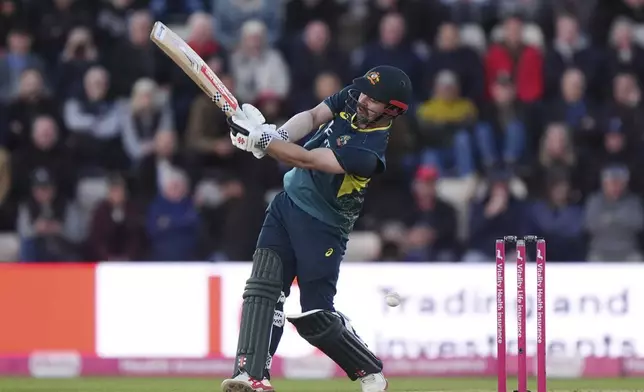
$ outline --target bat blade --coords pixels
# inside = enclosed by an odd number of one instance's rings
[[[246,117],[241,110],[238,102],[235,97],[206,63],[185,41],[169,28],[161,22],[157,21],[154,25],[149,38],[192,79],[194,83],[198,85],[204,93],[206,93],[227,116],[231,116],[235,114],[243,118]]]

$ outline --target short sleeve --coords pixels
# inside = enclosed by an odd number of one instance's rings
[[[331,110],[335,114],[339,113],[345,109],[346,102],[348,95],[349,87],[347,87],[337,93],[332,95],[328,97],[323,101]]]
[[[347,146],[341,149],[334,150],[338,161],[346,173],[366,178],[372,177],[378,170],[379,159],[375,152],[365,149]]]

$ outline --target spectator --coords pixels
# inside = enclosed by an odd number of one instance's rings
[[[249,4],[235,0],[212,0],[212,9],[215,16],[216,36],[226,49],[230,51],[237,45],[243,35],[243,26],[248,22],[252,20],[259,21],[262,23],[267,45],[272,46],[277,43],[281,35],[282,25],[283,6],[281,0],[266,0]]]
[[[59,54],[62,52],[69,33],[74,27],[81,26],[92,26],[93,19],[89,6],[90,1],[68,0],[54,0],[50,2],[39,2],[42,6],[42,12],[39,14],[37,22],[36,41],[38,53],[41,53],[48,65],[55,65],[58,61]]]
[[[603,146],[597,150],[589,151],[583,158],[583,162],[585,177],[585,184],[584,191],[588,193],[597,189],[600,187],[600,176],[602,168],[612,164],[624,165],[632,173],[637,173],[644,164],[638,144],[633,142],[625,131],[622,121],[618,118],[613,118],[604,125]],[[644,186],[642,176],[633,176],[630,180],[630,189],[636,193],[640,194],[644,194]]]
[[[208,14],[201,12],[195,12],[188,18],[188,27],[189,33],[186,39],[186,41],[191,48],[201,57],[206,59],[216,55],[222,53],[223,49],[215,38],[212,18]]]
[[[179,153],[175,133],[168,130],[162,130],[155,135],[154,142],[154,153],[146,156],[141,162],[135,173],[136,173],[137,194],[141,199],[140,204],[145,205],[156,196],[163,184],[164,178],[170,175],[171,172],[178,170],[186,171],[188,166],[182,154]]]
[[[612,97],[607,105],[604,117],[608,119],[615,118],[619,118],[622,122],[624,130],[628,136],[629,140],[637,144],[639,149],[644,149],[644,109],[641,98],[641,88],[633,74],[625,73],[618,73],[611,82],[613,82]]]
[[[260,94],[270,92],[282,98],[286,97],[290,87],[290,79],[289,70],[280,53],[276,50],[270,47],[267,41],[266,28],[264,24],[257,20],[246,21],[242,27],[240,47],[231,55],[231,68],[236,88],[236,95],[240,101],[249,102],[254,102]]]
[[[22,7],[22,2],[15,0],[0,0],[0,52],[2,52],[5,47],[5,42],[10,31],[20,24],[24,24],[23,20],[24,18]]]
[[[594,10],[590,27],[590,32],[592,33],[593,41],[598,45],[606,45],[610,33],[610,28],[618,17],[622,17],[630,19],[636,24],[640,24],[644,23],[644,2],[641,0],[597,0],[597,6]],[[587,7],[586,1],[583,0],[583,5]]]
[[[618,73],[631,73],[636,75],[639,83],[644,82],[644,50],[633,41],[633,30],[634,26],[630,20],[623,18],[619,18],[614,22],[611,34],[610,47],[608,53],[608,74],[611,81]],[[607,87],[606,91],[610,90]]]
[[[482,262],[494,260],[494,248],[490,246],[496,239],[501,238],[509,232],[521,236],[524,232],[522,216],[524,212],[522,202],[512,195],[508,187],[509,173],[502,171],[491,174],[489,188],[483,197],[475,199],[472,204],[470,212],[470,230],[468,251],[463,257],[464,262]]]
[[[315,101],[313,101],[318,103],[321,102],[328,97],[338,92],[342,89],[342,84],[340,79],[337,74],[325,72],[317,75],[315,79],[314,87]]]
[[[523,44],[523,22],[518,16],[510,16],[503,21],[503,33],[501,42],[491,45],[484,59],[485,65],[486,95],[490,98],[492,86],[500,73],[514,75],[517,92],[517,98],[524,103],[530,103],[540,100],[543,94],[543,57],[537,48]]]
[[[127,39],[128,29],[128,22],[127,18],[132,6],[133,0],[110,0],[102,3],[96,19],[96,28],[98,32],[97,38],[101,47],[107,48],[115,44],[120,41]]]
[[[222,166],[228,166],[223,162],[231,160],[233,156],[239,155],[230,141],[229,132],[229,128],[226,122],[226,116],[221,110],[213,110],[211,99],[205,95],[201,94],[195,98],[192,104],[188,121],[185,143],[191,155],[195,157],[199,166],[212,168]],[[220,75],[221,81],[230,89],[233,87],[231,78],[227,75]]]
[[[151,41],[149,37],[152,25],[152,20],[150,14],[146,11],[137,11],[129,18],[128,29],[128,37],[115,44],[108,60],[108,68],[111,75],[119,75],[113,79],[112,88],[112,92],[115,96],[120,98],[129,96],[131,92],[131,88],[138,79],[146,77],[150,78],[154,78],[160,71],[158,56],[160,55],[158,50]]]
[[[452,261],[457,259],[455,253],[457,238],[456,240],[457,224],[455,209],[437,196],[436,183],[439,171],[432,167],[420,166],[416,173],[412,191],[415,203],[413,215],[408,218],[407,230],[403,247],[403,253],[406,261]]]
[[[205,11],[204,10],[204,5],[202,0],[185,0],[180,2],[164,0],[150,0],[149,5],[151,11],[157,20],[166,20],[171,12],[187,15]]]
[[[587,202],[585,220],[587,229],[590,235],[590,247],[588,257],[588,261],[644,261],[638,243],[638,237],[644,225],[644,213],[642,209],[642,200],[637,196],[629,192],[627,186],[630,174],[626,166],[612,165],[605,168],[601,173],[602,189],[591,197]]]
[[[201,245],[203,257],[212,260],[245,260],[252,259],[253,246],[262,223],[262,212],[265,208],[265,203],[250,192],[240,179],[233,174],[221,175],[217,178],[207,178],[198,185],[195,192],[195,202],[198,206],[203,225],[202,229],[204,241]]]
[[[513,0],[498,0],[497,3],[498,11],[499,15],[521,15],[521,17],[533,22],[541,22],[545,12],[551,7],[556,7],[558,4],[552,4],[547,0],[523,0],[519,1]],[[568,0],[561,0],[562,3]],[[588,2],[593,0],[584,0]],[[559,4],[559,1],[554,2]]]
[[[446,22],[440,25],[436,44],[436,48],[432,53],[427,66],[426,76],[427,80],[434,80],[437,74],[444,69],[448,69],[456,73],[460,82],[463,96],[468,98],[476,102],[480,102],[484,94],[484,71],[482,62],[480,56],[472,49],[461,44],[460,37],[459,27],[455,24],[451,22]]]
[[[214,36],[212,22],[212,18],[206,14],[202,13],[197,13],[190,16],[188,23],[188,35],[186,39],[189,46],[205,60],[215,74],[219,75],[227,70],[228,54]],[[190,78],[186,78],[185,74],[181,68],[171,64],[170,69],[169,83],[172,87],[171,102],[176,125],[176,129],[179,133],[183,133],[186,127],[190,110],[190,106],[197,95],[201,95],[202,91],[196,86]],[[164,66],[162,71],[166,71]]]
[[[75,197],[76,192],[77,170],[68,147],[63,142],[56,122],[50,115],[40,115],[34,120],[31,132],[31,143],[15,151],[13,155],[12,173],[13,183],[13,193],[18,200],[27,199],[31,191],[29,180],[32,173],[39,168],[44,168],[51,176],[57,180],[57,192],[60,197],[71,200]]]
[[[404,18],[407,23],[407,35],[410,41],[416,43],[424,42],[428,44],[434,42],[438,27],[443,20],[447,19],[445,14],[437,2],[414,1],[398,0],[377,0],[367,2],[368,7],[366,25],[366,37],[372,37],[377,35],[380,23],[387,14],[394,13],[400,13]]]
[[[12,150],[23,148],[29,146],[29,132],[35,118],[41,115],[47,115],[53,117],[59,125],[63,123],[60,117],[60,106],[56,100],[45,87],[41,73],[35,69],[27,69],[20,76],[17,94],[11,101],[8,106],[8,115],[9,129],[10,133],[6,135],[5,142],[8,148]]]
[[[31,51],[32,39],[30,35],[25,29],[15,28],[10,31],[7,39],[8,45],[8,49],[6,55],[0,59],[0,103],[5,103],[13,97],[19,92],[19,84],[20,76],[26,69],[37,69],[43,76],[44,68],[44,64],[39,56]]]
[[[385,64],[395,66],[404,71],[409,77],[413,85],[418,86],[422,84],[423,78],[423,63],[418,55],[416,54],[406,38],[406,23],[404,18],[398,13],[390,13],[383,17],[379,26],[379,36],[377,41],[368,43],[363,47],[358,49],[354,52],[352,61],[354,65],[355,75],[361,75],[366,74],[369,70],[378,65]],[[415,91],[416,95],[421,93]]]
[[[19,208],[17,227],[21,242],[20,261],[72,261],[79,260],[79,255],[77,247],[77,242],[82,234],[77,232],[81,222],[78,213],[74,207],[58,194],[55,180],[46,169],[37,169],[32,176],[32,189],[30,197],[23,201]]]
[[[343,84],[340,78],[337,74],[330,72],[323,72],[315,76],[315,77],[312,89],[312,97],[310,100],[306,101],[301,100],[293,104],[294,111],[298,112],[310,109],[312,107],[314,107],[328,97],[343,89]],[[305,143],[313,134],[312,132],[301,140],[300,143]],[[284,168],[290,170],[290,168],[280,164]]]
[[[175,131],[171,107],[165,101],[156,83],[150,79],[144,78],[139,80],[133,85],[132,96],[121,118],[123,122],[121,126],[122,130],[123,144],[131,162],[136,164],[143,158],[153,152],[155,134],[162,130]]]
[[[298,35],[309,25],[317,21],[326,25],[333,31],[337,31],[339,21],[344,7],[340,3],[335,1],[315,0],[309,0],[305,1],[290,1],[286,3],[284,28],[286,37]]]
[[[510,168],[515,167],[525,150],[526,132],[520,105],[516,98],[515,87],[509,74],[500,73],[492,87],[492,104],[487,105],[482,116],[482,121],[476,126],[476,138],[483,162],[488,170],[501,164],[502,162]],[[497,145],[501,145],[499,154]]]
[[[546,182],[546,197],[531,204],[526,219],[530,233],[546,239],[548,246],[548,261],[570,262],[585,260],[584,215],[583,208],[577,204],[567,177],[567,172],[552,172]]]
[[[547,52],[544,66],[546,97],[551,100],[558,96],[560,81],[567,69],[572,67],[580,69],[584,74],[589,95],[593,100],[601,100],[601,77],[600,73],[604,68],[604,60],[597,51],[590,47],[589,42],[580,34],[578,22],[572,15],[559,15],[556,20],[556,35],[551,47]]]
[[[455,21],[458,25],[467,24],[475,24],[483,26],[488,32],[497,18],[495,6],[496,1],[492,0],[476,0],[472,1],[452,0],[439,0],[445,10],[443,11],[446,15],[445,19],[449,19]]]
[[[90,259],[106,261],[122,261],[139,260],[144,256],[143,247],[143,236],[144,232],[143,221],[139,208],[128,197],[127,186],[124,179],[116,174],[109,178],[109,189],[106,199],[99,203],[94,212],[87,246]]]
[[[544,198],[548,198],[548,193],[544,186],[553,172],[558,171],[566,173],[571,185],[572,190],[576,192],[580,190],[582,180],[577,165],[577,155],[572,140],[571,132],[564,123],[549,123],[541,140],[537,157],[537,161],[532,178],[530,182],[530,193],[539,197]]]
[[[324,22],[318,21],[312,21],[306,26],[301,41],[297,42],[289,57],[289,62],[293,81],[290,101],[294,111],[299,112],[315,106],[319,101],[315,99],[313,95],[315,77],[322,72],[332,72],[340,76],[343,82],[348,82],[353,75],[349,75],[350,70],[348,57],[331,44],[331,33],[328,26]]]
[[[550,122],[563,122],[571,129],[575,132],[575,139],[581,141],[592,142],[596,127],[595,120],[592,115],[593,109],[592,105],[585,96],[586,81],[583,72],[575,68],[569,68],[563,75],[561,81],[561,98],[555,100],[549,104],[546,115],[546,120]]]
[[[125,169],[130,165],[123,151],[121,141],[122,126],[121,115],[123,111],[122,106],[107,95],[110,86],[109,75],[104,68],[96,66],[89,69],[84,76],[84,91],[82,96],[68,99],[64,105],[64,120],[67,128],[70,132],[70,143],[79,164],[85,168],[99,168],[111,170]]]
[[[460,97],[457,77],[453,72],[445,70],[439,73],[435,81],[434,95],[431,99],[420,105],[416,114],[419,131],[419,137],[422,141],[421,164],[438,168],[441,174],[451,167],[450,163],[454,162],[459,176],[466,176],[472,174],[475,168],[471,137],[468,128],[475,122],[478,113],[472,102],[465,98]]]
[[[91,31],[87,28],[83,27],[78,27],[71,30],[59,61],[56,78],[56,85],[55,89],[57,96],[66,99],[81,94],[83,89],[83,76],[90,67],[98,65],[100,61],[99,53],[98,49],[94,43]]]
[[[159,192],[148,208],[146,222],[147,234],[150,241],[150,259],[154,261],[191,261],[195,259],[198,242],[199,228],[199,215],[189,192],[189,180],[185,174],[176,170],[171,170],[161,182],[161,187]]]

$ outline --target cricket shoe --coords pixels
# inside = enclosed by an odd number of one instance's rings
[[[275,391],[268,379],[257,380],[249,376],[246,372],[243,372],[232,379],[226,379],[221,383],[222,392],[273,392]]]
[[[361,388],[362,386],[362,392],[386,392],[388,388],[388,382],[384,377],[383,373],[375,373],[360,378]]]

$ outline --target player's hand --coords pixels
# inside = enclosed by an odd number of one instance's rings
[[[241,108],[243,116],[234,115],[228,118],[227,121],[230,128],[230,135],[232,143],[234,146],[244,151],[252,152],[257,159],[261,159],[265,156],[264,152],[257,149],[251,149],[252,145],[248,144],[248,133],[256,127],[265,123],[265,118],[259,109],[250,104],[243,104]]]
[[[234,115],[228,118],[227,121],[231,131],[230,133],[232,144],[239,149],[250,152],[258,159],[262,158],[266,155],[264,151],[273,138],[278,138],[288,142],[289,136],[285,129],[277,130],[275,125],[271,124],[265,124],[265,119],[259,110],[249,104],[244,104],[241,109],[247,118]]]

